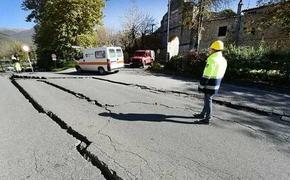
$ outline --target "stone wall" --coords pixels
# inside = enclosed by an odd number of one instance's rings
[[[268,46],[274,48],[290,48],[290,39],[289,32],[286,32],[281,29],[281,27],[273,26],[267,28],[262,30],[259,29],[259,22],[261,22],[261,18],[263,14],[267,9],[266,7],[262,8],[256,8],[248,10],[245,11],[242,20],[242,24],[240,36],[241,42],[240,40],[240,45],[247,46],[252,46],[256,47],[260,45],[262,42]]]
[[[203,27],[202,35],[200,44],[200,48],[203,49],[207,49],[213,41],[217,40],[221,40],[225,42],[226,45],[234,42],[234,38],[237,20],[237,17],[231,17],[227,18],[224,18],[216,19],[209,21],[204,22]]]

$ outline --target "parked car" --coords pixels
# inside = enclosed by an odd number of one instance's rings
[[[9,66],[5,67],[5,72],[15,72],[15,68],[12,66]]]
[[[23,72],[32,72],[33,71],[31,66],[30,63],[26,62],[24,62],[23,64],[22,62],[22,67],[21,67]]]
[[[76,66],[76,70],[80,72],[81,71],[97,71],[101,74],[104,74],[108,72],[115,72],[119,69],[124,67],[124,57],[122,49],[119,47],[98,47],[100,48],[95,48],[83,49],[81,55],[76,58],[78,65]]]
[[[134,66],[143,67],[146,65],[152,65],[152,64],[155,59],[155,52],[152,50],[138,50],[134,53],[133,57],[130,58],[130,64]]]

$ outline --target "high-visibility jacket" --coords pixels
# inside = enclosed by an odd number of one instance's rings
[[[203,75],[200,82],[198,89],[201,91],[208,94],[217,94],[220,87],[220,85],[226,71],[227,66],[227,62],[225,58],[223,56],[221,51],[219,51],[214,53],[208,57],[206,66],[204,70]]]

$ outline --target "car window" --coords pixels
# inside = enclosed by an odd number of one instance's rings
[[[122,57],[123,55],[123,54],[121,49],[117,49],[116,52],[117,53],[117,57]]]
[[[145,56],[145,52],[139,51],[137,52],[136,53],[135,51],[134,56]]]
[[[95,57],[98,58],[105,58],[105,51],[96,51],[95,53]]]
[[[109,57],[112,58],[116,58],[116,53],[114,49],[109,49]]]

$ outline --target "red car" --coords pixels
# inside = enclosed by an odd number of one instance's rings
[[[143,67],[148,64],[150,64],[151,65],[155,59],[155,54],[153,50],[138,50],[134,53],[133,57],[130,58],[130,61],[131,65],[141,67],[139,66]]]

